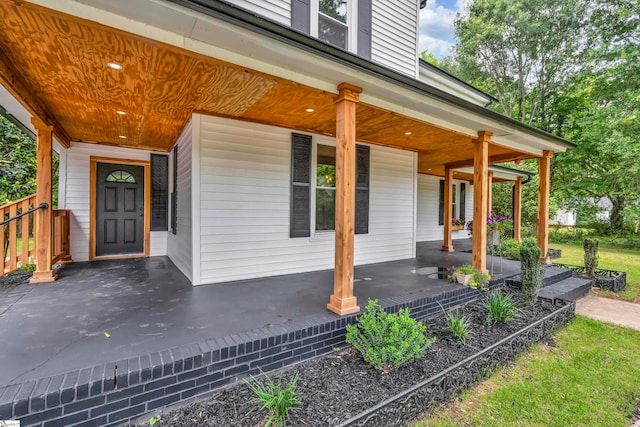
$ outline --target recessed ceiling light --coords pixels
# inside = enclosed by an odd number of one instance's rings
[[[413,132],[408,131],[403,134],[407,135],[411,135],[412,133]]]
[[[120,110],[116,110],[116,113],[119,115],[125,115],[128,114],[124,111]]]
[[[311,108],[306,108],[305,111],[306,112],[310,113],[315,112],[315,109]]]
[[[124,67],[120,64],[115,62],[110,62],[106,64],[108,65],[107,66],[113,69],[118,70],[120,70]]]
[[[127,136],[123,135],[120,135],[119,138],[123,139],[127,139]]]

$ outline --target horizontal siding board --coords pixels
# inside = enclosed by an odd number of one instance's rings
[[[301,238],[289,238],[290,192],[291,130],[258,124],[207,116],[201,116],[201,226],[200,231],[201,283],[212,283],[333,268],[334,233],[319,234]],[[413,175],[414,153],[385,147],[371,146],[370,211],[369,233],[355,236],[355,259],[358,265],[412,257],[414,179]]]
[[[418,37],[417,32],[417,8],[415,0],[401,0],[390,2],[383,0],[373,0],[372,21],[372,60],[416,78],[417,48]]]
[[[277,22],[286,25],[291,25],[291,0],[227,0],[228,2]]]

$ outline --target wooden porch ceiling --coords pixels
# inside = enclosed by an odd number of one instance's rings
[[[55,133],[63,140],[81,141],[166,152],[170,150],[192,113],[196,112],[264,123],[333,136],[335,132],[335,93],[323,91],[131,34],[90,21],[84,20],[21,1],[0,0],[0,82],[30,109],[31,113],[46,121],[55,121]],[[443,176],[445,164],[470,161],[473,157],[472,135],[465,135],[360,102],[357,107],[357,137],[360,141],[412,150],[419,152],[419,172]],[[503,161],[530,158],[531,155],[491,144],[489,156]],[[123,70],[113,70],[106,65],[110,62],[121,64]]]

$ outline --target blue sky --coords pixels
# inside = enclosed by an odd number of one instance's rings
[[[453,21],[458,11],[462,10],[471,0],[428,0],[425,8],[420,11],[420,51],[425,50],[429,51],[439,58],[449,55],[450,49],[455,43],[453,25]]]

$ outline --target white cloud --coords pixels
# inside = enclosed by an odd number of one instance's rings
[[[427,1],[426,7],[420,11],[420,36],[419,41],[420,51],[427,50],[432,53],[437,57],[443,57],[451,54],[451,49],[455,43],[455,38],[453,24],[457,12],[465,9],[472,0],[455,0],[455,4],[451,1],[441,0]],[[442,2],[449,4],[451,8],[445,7]]]

